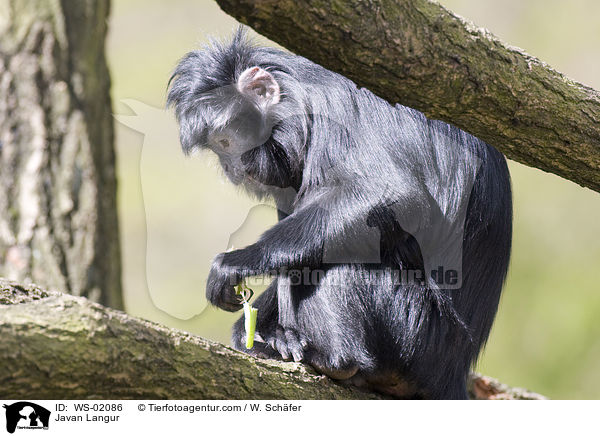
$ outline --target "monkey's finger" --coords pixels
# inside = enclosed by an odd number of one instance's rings
[[[224,287],[220,293],[220,295],[218,307],[231,312],[235,312],[241,309],[244,305],[240,304],[240,300],[236,294],[233,287]]]
[[[241,304],[233,302],[221,300],[218,304],[216,304],[218,307],[226,311],[231,312],[235,312],[239,311],[243,307]]]

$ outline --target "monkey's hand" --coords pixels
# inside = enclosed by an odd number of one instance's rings
[[[220,253],[213,261],[211,269],[208,277],[206,289],[206,297],[210,303],[226,311],[235,312],[242,308],[241,300],[240,296],[236,295],[234,287],[240,283],[242,279],[239,269],[229,264],[226,257],[227,253]]]

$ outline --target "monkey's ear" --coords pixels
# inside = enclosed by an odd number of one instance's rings
[[[280,88],[274,77],[267,71],[257,66],[249,68],[242,72],[237,82],[238,89],[241,93],[258,102],[261,106],[265,105],[266,106],[278,103],[280,99]]]

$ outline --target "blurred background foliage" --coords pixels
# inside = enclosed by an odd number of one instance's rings
[[[113,0],[107,52],[112,75],[114,110],[121,122],[117,126],[119,201],[124,270],[125,304],[129,313],[228,343],[231,323],[239,316],[205,308],[204,285],[211,258],[232,243],[239,247],[251,242],[275,221],[274,209],[248,198],[227,183],[210,156],[204,154],[184,160],[180,153],[176,127],[172,115],[163,111],[167,81],[175,64],[187,51],[200,47],[209,36],[227,37],[237,24],[210,0]],[[600,195],[550,174],[511,162],[515,209],[512,264],[496,323],[476,369],[510,384],[523,386],[554,398],[600,398]],[[596,0],[504,0],[445,0],[440,2],[456,13],[490,30],[509,45],[518,46],[574,79],[600,90],[600,3]]]

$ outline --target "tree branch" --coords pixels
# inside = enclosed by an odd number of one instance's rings
[[[539,60],[516,48],[507,46],[484,29],[479,28],[452,13],[437,3],[429,0],[216,0],[223,10],[283,46],[349,78],[393,103],[398,102],[422,111],[429,117],[450,122],[493,145],[511,159],[553,173],[600,192],[600,95],[597,91],[571,80]]]
[[[122,308],[120,247],[116,203],[116,174],[109,73],[104,53],[104,42],[108,28],[109,0],[56,1],[3,0],[0,4],[0,161],[0,275],[18,280],[35,280],[49,287],[84,296],[115,308]]]
[[[84,298],[43,290],[33,285],[24,286],[0,279],[0,360],[2,367],[0,374],[0,397],[41,399],[54,398],[79,399],[172,398],[183,399],[370,399],[383,398],[378,395],[339,385],[302,364],[256,359],[227,347],[181,331],[129,316],[122,312],[99,305]],[[544,397],[522,390],[510,389],[493,380],[475,375],[470,382],[471,395],[477,398],[539,399]]]

